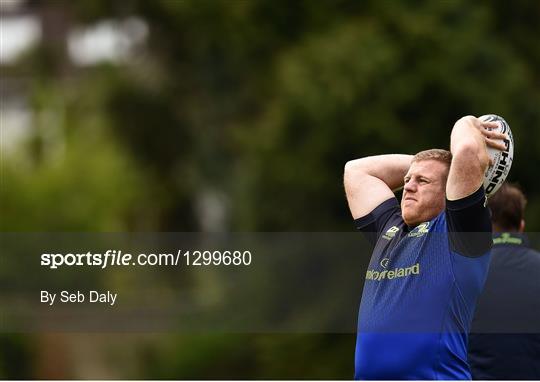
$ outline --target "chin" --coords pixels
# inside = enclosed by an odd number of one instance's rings
[[[412,227],[416,225],[416,223],[412,221],[404,219],[405,224],[410,227]]]
[[[409,226],[411,226],[415,224],[415,219],[414,219],[409,216],[405,214],[402,215],[404,216],[402,216],[405,223]]]
[[[408,224],[415,219],[415,215],[413,210],[412,212],[410,208],[402,208],[402,217],[405,222],[406,223]]]
[[[406,211],[402,211],[402,217],[405,223],[409,226],[413,226],[417,225],[421,223],[426,220],[422,220],[423,217],[418,214],[414,214],[410,211],[404,210]]]

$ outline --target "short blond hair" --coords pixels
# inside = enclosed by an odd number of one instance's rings
[[[447,170],[444,174],[443,179],[445,184],[448,176],[452,159],[452,155],[450,151],[442,149],[430,149],[419,152],[415,154],[411,162],[411,164],[415,162],[427,160],[433,160],[437,161],[446,165]]]
[[[413,162],[425,160],[435,160],[444,163],[449,168],[452,160],[452,156],[451,152],[446,150],[440,149],[430,149],[426,150],[416,153],[411,161]]]

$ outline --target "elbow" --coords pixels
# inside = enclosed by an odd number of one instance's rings
[[[344,167],[344,182],[346,183],[351,181],[357,177],[360,174],[364,172],[361,160],[356,159],[358,160],[352,160],[347,162]]]
[[[354,161],[347,161],[344,167],[344,175],[346,175],[351,172],[353,171],[354,165]]]
[[[353,161],[347,161],[344,167],[344,173],[343,177],[345,185],[352,177],[352,174],[354,170],[354,168]]]
[[[477,127],[475,127],[475,122],[476,118],[472,116],[465,116],[456,122],[453,128],[451,136],[451,152],[453,157],[464,162],[479,164],[484,170],[489,164],[489,158],[484,137]]]

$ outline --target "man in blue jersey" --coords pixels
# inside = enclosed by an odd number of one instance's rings
[[[483,187],[484,174],[489,162],[487,146],[504,151],[503,135],[488,129],[497,127],[496,123],[485,122],[467,115],[456,122],[451,133],[451,152],[436,149],[424,151],[414,155],[381,155],[349,161],[345,166],[344,181],[348,204],[358,230],[363,231],[374,249],[365,280],[359,312],[357,340],[355,358],[355,379],[471,379],[467,358],[467,336],[477,297],[482,289],[488,267],[491,242],[491,224]],[[392,190],[404,187],[401,207]],[[474,239],[455,234],[459,232],[476,232]]]
[[[520,189],[510,184],[504,184],[489,201],[488,205],[491,211],[494,235],[491,264],[484,289],[479,299],[473,321],[469,344],[469,361],[474,379],[491,380],[540,380],[540,253],[530,248],[527,236],[523,233],[525,225],[524,214],[526,199]]]

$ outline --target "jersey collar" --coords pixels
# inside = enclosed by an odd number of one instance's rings
[[[493,234],[493,245],[515,245],[527,247],[529,246],[529,241],[527,236],[525,233],[517,232],[498,232]]]

